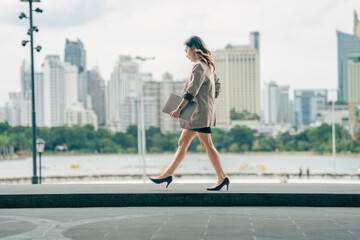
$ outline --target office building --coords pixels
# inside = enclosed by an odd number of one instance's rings
[[[88,87],[86,71],[86,52],[83,44],[81,40],[74,41],[70,41],[66,38],[65,51],[65,62],[69,62],[73,65],[77,66],[78,70],[78,83],[77,81],[78,87],[77,86],[78,94],[78,101],[83,103],[85,108],[89,107],[88,106],[87,101],[89,92]]]
[[[99,125],[104,125],[106,122],[106,104],[105,97],[106,99],[105,92],[106,94],[105,88],[106,88],[104,79],[101,76],[98,67],[94,67],[91,71],[88,71],[88,76],[89,82],[88,80],[89,88],[89,94],[91,98],[91,107],[94,111],[97,116],[98,120]]]
[[[360,22],[356,11],[354,11],[354,34],[350,34],[341,32],[342,31],[337,31],[338,49],[338,85],[340,90],[338,94],[338,100],[349,102],[349,94],[348,92],[350,88],[349,84],[348,67],[348,63],[352,64],[352,61],[348,62],[348,58],[353,54],[360,54]]]
[[[173,76],[167,72],[162,75],[162,82],[156,81],[148,81],[144,83],[143,91],[145,97],[154,97],[156,106],[155,112],[156,126],[160,128],[163,133],[170,132],[178,132],[182,130],[180,126],[179,121],[170,117],[169,114],[163,113],[162,110],[166,102],[171,94],[175,94],[181,96],[182,96],[186,81],[174,81]]]
[[[259,47],[259,34],[251,33],[250,38],[253,42],[245,46],[233,46],[229,44],[223,49],[216,50],[212,52],[216,66],[216,72],[220,79],[222,86],[222,91],[219,96],[215,101],[216,113],[217,118],[216,125],[219,127],[223,127],[227,128],[231,125],[230,112],[233,108],[238,112],[242,112],[246,110],[248,113],[260,116],[260,84]]]
[[[65,98],[65,89],[64,72],[62,64],[58,55],[48,55],[42,65],[42,69],[44,81],[43,95],[44,103],[44,126],[51,127],[64,125]]]
[[[10,92],[9,95],[9,100],[5,103],[4,110],[4,117],[5,121],[7,121],[9,125],[13,127],[20,126],[21,124],[21,93],[19,92]]]
[[[120,115],[121,105],[125,103],[125,99],[129,97],[133,98],[138,96],[139,82],[139,64],[133,60],[131,56],[127,55],[121,55],[116,63],[109,82],[108,82],[106,94],[106,102],[108,110],[106,114],[106,125],[115,131],[122,129]]]
[[[348,102],[350,103],[354,103],[360,102],[360,52],[356,53],[348,54],[347,70],[348,72]]]
[[[308,126],[311,124],[316,122],[317,118],[317,112],[319,107],[326,105],[328,100],[327,94],[328,96],[327,90],[323,89],[318,89],[314,90],[308,89],[310,90],[294,90],[294,97],[295,125],[296,127],[303,126]]]

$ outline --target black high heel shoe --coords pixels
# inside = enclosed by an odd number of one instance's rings
[[[228,190],[228,184],[229,186],[230,181],[229,181],[228,177],[226,177],[221,184],[213,188],[207,188],[207,190],[212,191],[217,191],[221,190],[224,185],[226,185],[227,187],[227,192]]]
[[[170,183],[171,183],[173,179],[172,176],[167,177],[162,179],[157,179],[149,178],[150,180],[157,184],[160,184],[164,182],[167,182],[166,189]]]

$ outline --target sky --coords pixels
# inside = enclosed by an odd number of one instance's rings
[[[249,45],[249,32],[260,31],[260,79],[262,88],[264,82],[275,81],[280,85],[290,85],[290,98],[293,98],[293,90],[319,88],[333,89],[338,87],[337,52],[336,30],[353,34],[354,10],[360,12],[359,0],[222,0],[141,0],[43,0],[39,3],[34,3],[34,8],[39,7],[43,9],[43,14],[33,13],[34,23],[40,30],[34,34],[34,46],[41,45],[43,50],[39,53],[35,52],[35,71],[39,71],[46,55],[59,55],[63,61],[66,38],[75,42],[78,38],[83,42],[87,55],[87,69],[98,66],[103,78],[108,82],[119,55],[129,54],[133,56],[156,57],[156,59],[142,63],[143,72],[152,72],[155,80],[160,80],[163,73],[170,72],[176,81],[188,78],[193,64],[186,58],[183,43],[190,35],[199,35],[211,51],[223,48],[229,43],[235,45]],[[29,16],[29,4],[18,0],[1,0],[0,7],[0,108],[7,101],[9,92],[20,91],[20,67],[23,59],[30,60],[29,47],[22,47],[21,41],[28,38],[27,31],[29,27],[28,19],[18,19],[21,12]]]

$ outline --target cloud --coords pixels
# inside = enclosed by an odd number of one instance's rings
[[[135,1],[126,0],[118,1],[107,0],[103,1],[99,0],[75,0],[77,1],[69,0],[53,0],[49,1],[43,1],[33,4],[33,9],[38,7],[44,10],[42,14],[34,13],[34,19],[37,25],[48,28],[63,28],[81,26],[94,22],[103,16],[112,12],[116,12],[118,19],[125,19],[139,8],[143,6],[148,6],[152,1],[145,1],[141,4],[136,4]],[[13,9],[17,9],[20,14],[22,8],[24,13],[28,15],[28,4],[20,1],[15,1],[4,6],[0,12],[2,16],[1,19],[6,23],[12,25],[18,25],[19,23],[18,18],[14,14]]]
[[[172,73],[175,79],[182,79],[188,76],[191,65],[184,56],[183,42],[189,35],[196,34],[202,37],[211,50],[222,48],[228,43],[245,45],[249,43],[249,31],[260,31],[261,65],[261,81],[275,80],[280,84],[290,85],[291,89],[298,88],[318,88],[323,87],[334,88],[337,84],[337,50],[335,28],[352,34],[353,20],[353,11],[358,5],[356,0],[341,1],[331,0],[304,1],[286,0],[259,0],[243,1],[228,0],[224,1],[206,0],[181,1],[169,0],[105,0],[101,1],[90,0],[44,0],[34,6],[44,8],[44,13],[35,15],[35,23],[41,30],[36,34],[35,43],[43,45],[43,50],[35,55],[37,71],[47,54],[58,54],[63,58],[66,37],[71,40],[82,39],[87,53],[87,68],[98,65],[103,77],[108,81],[119,54],[127,54],[149,56],[156,56],[156,61],[143,63],[143,70],[151,72],[158,81],[166,70]],[[28,26],[27,21],[20,21],[17,16],[22,11],[26,13],[28,6],[20,1],[5,0],[0,10],[0,86],[0,107],[7,98],[7,93],[2,89],[20,90],[20,78],[19,69],[23,58],[29,58],[29,51],[21,46],[20,41],[27,37],[26,33]]]

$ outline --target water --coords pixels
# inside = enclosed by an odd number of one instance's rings
[[[333,173],[333,160],[331,156],[295,155],[255,154],[220,154],[223,167],[226,173],[255,173],[259,174],[266,173],[281,173],[298,174],[300,165],[302,167],[304,176],[306,173],[306,168],[309,167],[311,174],[320,173]],[[76,155],[72,156],[42,156],[42,176],[69,176],[113,174],[142,174],[142,170],[141,159],[136,155]],[[175,172],[175,174],[215,174],[215,171],[207,155],[205,154],[187,154],[185,158]],[[0,160],[0,178],[25,177],[32,177],[32,157],[20,160]],[[159,175],[161,166],[165,170],[172,160],[173,154],[146,155],[146,174]],[[360,168],[360,158],[356,157],[336,157],[336,173],[347,174],[356,174],[359,166]],[[72,164],[78,165],[81,167],[77,169],[70,168]],[[261,166],[267,168],[262,171]],[[243,169],[238,168],[242,165]]]

